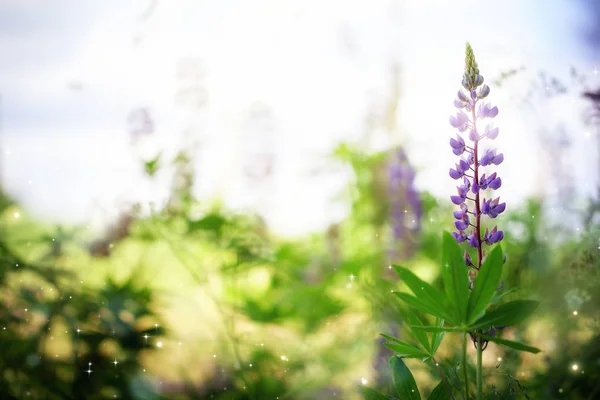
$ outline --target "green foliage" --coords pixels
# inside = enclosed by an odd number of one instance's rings
[[[445,319],[452,327],[446,327],[441,324],[434,326],[423,326],[417,318],[409,316],[414,337],[428,352],[433,357],[432,347],[424,346],[423,332],[438,334],[445,332],[466,332],[479,335],[479,330],[497,326],[510,326],[515,325],[527,318],[537,307],[539,303],[535,301],[517,300],[501,305],[492,311],[488,309],[497,290],[503,263],[501,246],[496,246],[483,264],[475,281],[473,290],[469,289],[468,276],[459,246],[450,234],[445,232],[443,236],[442,253],[442,270],[446,290],[445,294],[438,291],[405,268],[394,266],[401,279],[413,292],[414,296],[403,293],[395,293],[395,295],[412,307],[436,317]],[[540,351],[527,345],[494,338],[490,340],[513,349],[534,352]],[[418,352],[407,353],[407,348],[402,348],[405,353],[400,355],[418,358]]]
[[[442,273],[447,299],[454,308],[456,319],[447,321],[455,325],[463,324],[467,322],[467,309],[469,298],[469,281],[466,267],[462,257],[462,251],[450,233],[444,231],[442,242]]]
[[[400,357],[393,357],[389,359],[389,365],[393,372],[394,390],[394,395],[383,395],[370,388],[363,386],[359,388],[365,400],[382,400],[386,399],[397,400],[421,400],[421,395],[412,374]],[[444,382],[440,382],[429,395],[428,400],[446,400],[452,398],[452,391]]]
[[[499,283],[502,272],[502,267],[503,263],[501,246],[497,245],[486,258],[477,274],[472,291],[469,297],[467,316],[467,322],[471,323],[483,313],[495,294]]]

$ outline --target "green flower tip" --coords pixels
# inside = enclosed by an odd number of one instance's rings
[[[465,72],[463,78],[463,87],[468,90],[476,88],[483,83],[483,77],[479,73],[477,62],[476,62],[473,50],[469,42],[466,42],[465,61]]]

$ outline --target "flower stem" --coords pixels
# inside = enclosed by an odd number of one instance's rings
[[[469,400],[469,382],[468,377],[467,362],[467,334],[466,331],[463,335],[463,357],[462,364],[463,370],[466,400]]]
[[[478,336],[477,343],[477,370],[476,368],[477,374],[477,400],[483,400],[483,378],[482,355],[482,339]]]
[[[477,269],[480,270],[483,256],[482,250],[481,235],[481,223],[480,219],[481,215],[480,204],[480,191],[478,190],[475,195],[474,204],[475,202],[476,222],[477,248],[477,253],[478,257],[477,262]],[[474,160],[474,175],[473,182],[475,183],[479,182],[479,171],[478,148],[478,138],[474,142],[474,148],[473,152]],[[472,107],[473,128],[476,132],[476,117],[475,108],[476,100]]]

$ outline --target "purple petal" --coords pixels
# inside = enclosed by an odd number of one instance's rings
[[[470,234],[468,240],[469,245],[473,248],[477,248],[478,246],[478,241],[476,235],[477,234]]]
[[[492,189],[496,190],[501,187],[501,184],[502,182],[500,177],[497,177],[497,178],[491,181],[488,186]]]
[[[491,123],[490,125],[487,125],[485,129],[486,135],[488,138],[493,140],[493,139],[497,138],[497,137],[499,133],[499,128],[492,128],[492,127]]]
[[[484,199],[481,210],[482,214],[488,214],[490,210],[490,205],[489,201],[485,201],[485,199]]]
[[[459,90],[457,94],[458,99],[459,99],[463,102],[467,102],[468,100],[468,99],[464,94],[462,91],[463,90]]]
[[[466,222],[459,220],[460,221],[455,221],[455,225],[458,230],[463,230],[467,229],[468,225]]]
[[[475,130],[471,130],[469,133],[469,139],[472,141],[476,141],[478,138],[477,132]]]
[[[454,211],[453,214],[454,217],[459,220],[462,220],[465,214],[463,211]]]
[[[494,211],[498,214],[502,213],[506,208],[506,203],[502,203],[494,207]]]
[[[492,163],[496,165],[500,165],[503,162],[504,158],[503,153],[501,153],[497,155],[491,160]]]
[[[454,102],[454,106],[459,109],[464,108],[466,104],[457,99],[455,99]]]
[[[453,203],[457,205],[459,205],[463,203],[464,202],[464,198],[460,196],[451,196],[450,198]]]
[[[501,241],[504,237],[503,231],[497,231],[495,234],[491,235],[490,239],[489,240],[492,244]]]
[[[452,235],[458,243],[461,243],[465,241],[466,239],[466,235],[465,237],[464,232],[456,233],[458,232],[452,232]]]
[[[451,177],[456,180],[457,179],[458,179],[464,175],[463,173],[459,172],[454,169],[450,169],[449,172],[450,177]]]

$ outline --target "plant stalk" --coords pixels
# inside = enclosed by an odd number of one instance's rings
[[[482,355],[483,352],[482,347],[482,339],[478,336],[477,343],[477,370],[476,368],[477,374],[476,378],[477,382],[477,400],[483,400],[483,378]]]
[[[462,363],[464,379],[466,400],[470,400],[469,391],[469,382],[468,378],[467,361],[467,332],[463,333],[463,358]]]

